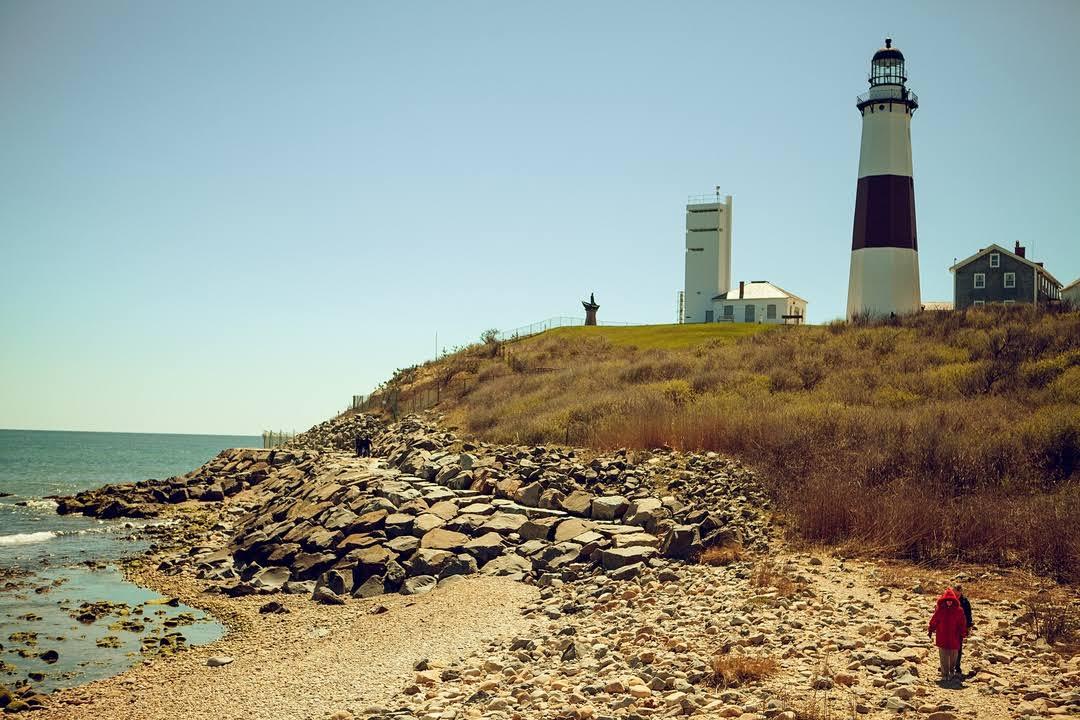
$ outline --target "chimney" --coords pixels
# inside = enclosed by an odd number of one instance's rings
[[[1019,241],[1016,241],[1015,244],[1014,254],[1022,258],[1025,258],[1026,248],[1020,245]]]
[[[740,280],[739,285],[739,299],[743,299],[744,297],[744,288],[745,282]]]

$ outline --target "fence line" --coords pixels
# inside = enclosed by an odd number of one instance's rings
[[[295,432],[273,431],[264,430],[262,433],[262,446],[264,449],[278,447],[292,440],[296,434]]]
[[[540,333],[553,328],[572,326],[584,326],[585,319],[580,317],[558,316],[539,321],[510,330],[499,332],[495,338],[501,341],[506,341],[523,338]],[[598,321],[599,326],[633,326],[642,324],[638,323],[612,321]]]

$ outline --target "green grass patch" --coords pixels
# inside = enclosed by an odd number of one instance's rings
[[[645,349],[688,349],[714,341],[731,341],[747,337],[772,329],[785,329],[772,325],[749,323],[710,323],[706,324],[675,324],[620,327],[621,326],[561,327],[546,331],[542,336],[546,338],[588,339],[601,338],[617,346]]]

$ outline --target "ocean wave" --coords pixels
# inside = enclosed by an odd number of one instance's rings
[[[0,535],[0,546],[29,544],[47,541],[59,535],[54,531],[42,531],[30,533],[21,533],[9,535]]]
[[[51,512],[54,512],[58,506],[56,501],[49,499],[31,499],[26,501],[25,506],[32,509],[43,510]]]

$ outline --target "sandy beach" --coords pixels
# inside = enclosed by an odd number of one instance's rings
[[[33,717],[53,720],[86,720],[265,719],[324,718],[340,710],[359,717],[392,705],[420,659],[442,664],[480,649],[500,637],[516,633],[528,624],[519,611],[538,596],[535,588],[503,578],[467,578],[420,597],[392,595],[335,606],[319,605],[302,596],[280,595],[273,598],[291,611],[286,614],[260,615],[259,608],[269,597],[228,599],[202,593],[198,582],[151,572],[136,572],[133,579],[215,614],[229,626],[229,633],[220,641],[132,668],[119,676],[56,693],[51,706]],[[208,667],[208,657],[232,656],[233,662],[222,667]]]

